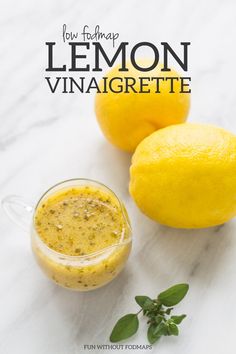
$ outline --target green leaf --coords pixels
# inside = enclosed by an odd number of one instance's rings
[[[113,342],[118,342],[127,338],[128,338],[137,332],[139,326],[139,322],[137,314],[127,314],[118,320],[118,321],[114,327],[110,336],[110,341]]]
[[[171,307],[166,310],[166,314],[169,315],[173,309],[173,307]]]
[[[164,322],[160,322],[162,323],[159,323],[156,327],[154,331],[154,335],[159,335],[159,336],[163,335],[167,335],[168,333],[168,327]]]
[[[137,296],[136,295],[135,300],[140,307],[144,310],[149,310],[153,308],[154,307],[154,303],[153,300],[146,296]]]
[[[151,324],[148,329],[147,333],[147,337],[150,344],[153,344],[162,336],[154,333],[154,332],[156,328],[156,325],[155,324]]]
[[[173,323],[169,323],[168,328],[171,335],[173,335],[178,336],[179,332],[177,325]]]
[[[163,320],[164,319],[163,316],[157,315],[153,318],[155,318],[155,321],[156,325],[160,324]]]
[[[189,287],[189,285],[187,284],[178,284],[176,285],[171,287],[158,295],[158,300],[164,305],[168,307],[169,307],[173,306],[177,304],[184,298],[188,291]]]
[[[182,321],[186,316],[184,313],[183,315],[175,316],[171,316],[171,320],[176,324],[180,324]]]

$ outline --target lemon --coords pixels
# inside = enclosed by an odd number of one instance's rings
[[[127,67],[130,71],[124,72],[119,71],[119,66],[114,67],[106,76],[108,82],[114,79],[113,86],[115,90],[119,90],[120,85],[124,84],[123,92],[119,93],[112,92],[108,85],[108,93],[97,93],[95,100],[95,111],[98,122],[106,138],[114,145],[121,149],[128,151],[134,151],[137,145],[146,137],[158,129],[173,124],[183,123],[187,117],[190,105],[190,93],[179,93],[181,89],[179,80],[174,82],[174,89],[175,93],[169,93],[170,89],[170,81],[160,81],[160,93],[156,93],[156,80],[144,81],[149,85],[142,91],[150,89],[150,93],[138,93],[140,90],[140,82],[139,78],[152,77],[180,77],[173,69],[169,72],[162,72],[160,64],[154,70],[147,72],[141,72],[137,70],[128,62]],[[135,83],[132,88],[138,92],[136,93],[128,87],[129,93],[125,93],[126,88],[124,80],[128,78],[135,79]],[[143,60],[138,63],[145,63],[141,67],[148,66],[149,61]],[[114,81],[117,77],[122,79]],[[98,86],[102,87],[102,81]]]
[[[162,224],[178,228],[198,228],[214,226],[224,223],[236,215],[236,136],[220,127],[210,125],[186,123],[167,127],[152,134],[141,142],[134,153],[130,170],[130,193],[136,203],[143,213]]]

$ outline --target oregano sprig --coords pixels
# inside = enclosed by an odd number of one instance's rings
[[[150,344],[153,344],[161,338],[161,336],[168,336],[173,335],[177,336],[179,334],[179,330],[178,326],[186,316],[185,314],[181,315],[171,315],[174,306],[178,304],[183,299],[187,293],[189,288],[189,284],[177,284],[160,293],[155,300],[150,298],[151,297],[141,295],[135,297],[135,302],[142,308],[136,313],[128,314],[119,319],[114,327],[110,336],[110,342],[118,342],[128,338],[135,334],[139,327],[139,321],[138,316],[141,312],[147,319],[148,328],[147,333],[147,337]]]

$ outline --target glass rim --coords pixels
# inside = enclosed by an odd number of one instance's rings
[[[104,184],[98,181],[92,179],[86,178],[73,178],[64,180],[55,184],[46,190],[35,205],[32,220],[32,225],[34,232],[34,234],[37,238],[37,242],[46,249],[48,253],[50,253],[60,259],[64,258],[70,260],[86,260],[100,255],[113,249],[118,247],[129,243],[132,239],[132,230],[128,216],[125,215],[123,210],[124,206],[120,199],[112,189],[108,187]],[[106,247],[100,250],[84,255],[69,255],[56,251],[51,248],[42,240],[37,231],[35,225],[35,215],[38,207],[41,202],[46,195],[55,188],[59,186],[69,182],[84,182],[93,183],[102,187],[106,189],[113,195],[114,195],[118,202],[126,225],[128,226],[129,236],[127,240],[122,240],[122,235],[121,236],[119,242]],[[124,229],[122,229],[122,234],[124,233]]]

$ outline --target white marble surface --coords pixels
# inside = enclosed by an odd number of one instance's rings
[[[131,218],[134,234],[134,244],[132,253],[125,270],[120,276],[106,287],[90,293],[74,293],[55,286],[47,280],[35,263],[30,248],[29,236],[13,225],[1,210],[0,215],[1,246],[0,251],[0,354],[75,354],[83,352],[99,353],[103,351],[84,351],[83,344],[107,344],[110,331],[115,321],[126,312],[137,311],[133,296],[144,293],[155,296],[157,292],[175,283],[184,281],[190,284],[189,295],[178,308],[179,313],[186,312],[188,316],[181,326],[181,336],[165,338],[151,350],[142,352],[165,354],[234,354],[236,322],[235,309],[236,287],[236,219],[221,227],[194,231],[174,230],[153,223],[138,211],[128,194],[128,171],[130,156],[117,150],[105,141],[97,126],[93,109],[93,95],[51,95],[44,80],[46,60],[45,41],[55,40],[59,42],[62,23],[66,23],[75,30],[80,30],[84,23],[94,27],[97,23],[106,31],[113,30],[120,33],[120,38],[134,43],[145,39],[155,43],[166,41],[176,45],[181,41],[191,41],[190,64],[192,79],[192,104],[189,120],[214,123],[236,132],[235,66],[236,56],[235,44],[236,26],[235,20],[236,4],[235,0],[135,1],[80,1],[76,0],[6,1],[1,0],[0,23],[0,103],[0,159],[1,163],[0,184],[0,199],[8,194],[21,194],[34,203],[47,188],[57,182],[71,177],[87,177],[99,180],[111,187],[124,200]],[[127,342],[133,344],[147,344],[145,332],[142,324],[139,333]],[[140,349],[125,352],[141,353]]]

